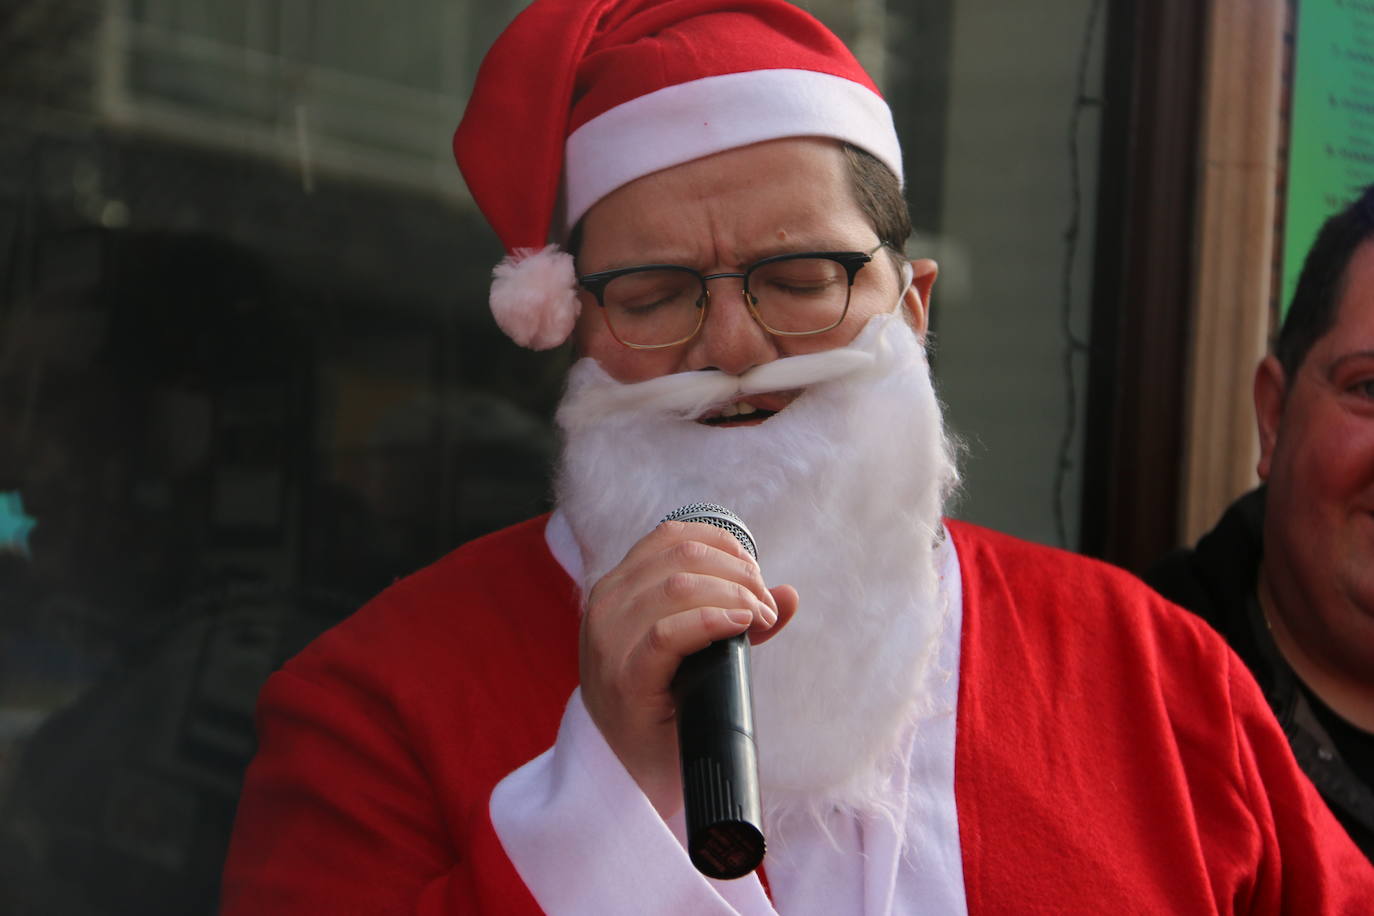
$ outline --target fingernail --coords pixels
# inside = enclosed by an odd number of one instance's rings
[[[778,613],[772,608],[766,604],[762,606],[762,616],[767,625],[771,627],[778,621]]]
[[[732,609],[726,611],[726,615],[730,622],[736,625],[747,625],[753,622],[753,616],[749,611],[741,609]]]

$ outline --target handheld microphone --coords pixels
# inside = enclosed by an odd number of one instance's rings
[[[765,853],[752,704],[749,647],[746,633],[717,642],[683,660],[671,684],[675,698],[687,834],[687,851],[695,867],[704,875],[722,880],[745,876],[760,864]],[[661,520],[707,523],[731,533],[754,559],[758,559],[753,537],[740,519],[729,510],[715,504],[699,503],[681,507]]]

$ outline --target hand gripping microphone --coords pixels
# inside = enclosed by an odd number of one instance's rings
[[[687,851],[695,867],[704,875],[722,880],[745,876],[759,865],[765,853],[751,692],[749,647],[747,633],[716,642],[683,660],[672,683],[676,706],[687,837]],[[739,518],[722,506],[700,503],[678,508],[662,520],[711,524],[732,534],[752,557],[758,559],[752,536]]]

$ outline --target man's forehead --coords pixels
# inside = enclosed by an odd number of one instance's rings
[[[773,141],[705,157],[665,169],[627,184],[597,203],[583,220],[580,268],[583,272],[652,263],[670,263],[701,267],[717,265],[742,266],[764,257],[801,251],[855,250],[865,248],[869,226],[855,200],[851,177],[838,143],[807,138]]]

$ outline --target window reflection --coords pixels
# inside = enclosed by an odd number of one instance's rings
[[[32,523],[22,545],[15,536],[0,561],[0,911],[32,913],[211,912],[241,775],[253,751],[252,708],[264,677],[314,636],[400,576],[422,567],[463,541],[544,510],[559,360],[543,356],[537,368],[503,339],[485,314],[482,291],[438,297],[393,283],[386,256],[349,273],[347,286],[302,269],[279,249],[243,244],[214,233],[77,226],[26,239],[26,263],[11,274],[29,278],[29,290],[6,307],[0,375],[0,488]],[[377,237],[377,246],[414,246],[416,239]],[[471,230],[452,219],[451,240]]]
[[[252,703],[267,672],[379,590],[469,539],[544,510],[552,440],[549,419],[565,361],[518,351],[492,325],[485,293],[500,247],[466,199],[447,146],[479,57],[522,0],[397,0],[382,7],[354,0],[37,0],[0,15],[0,572],[0,914],[211,914],[242,771],[253,751]]]

